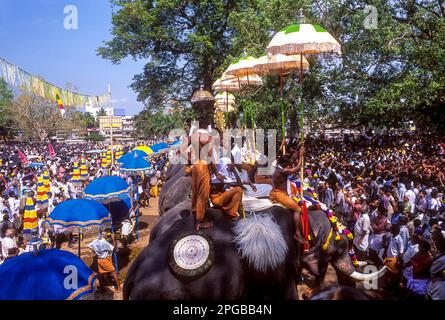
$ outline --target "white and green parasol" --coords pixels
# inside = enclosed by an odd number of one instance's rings
[[[253,67],[257,61],[257,59],[251,56],[246,56],[248,57],[243,57],[237,60],[229,66],[225,72],[228,76],[232,76],[239,77],[249,76],[253,74]]]
[[[305,21],[302,8],[301,10],[300,8],[299,23],[291,25],[283,29],[274,36],[267,48],[267,52],[272,55],[278,54],[291,55],[300,55],[300,88],[300,99],[301,113],[300,117],[301,139],[302,143],[304,143],[304,111],[302,89],[303,91],[303,55],[308,54],[337,53],[341,55],[341,46],[335,38],[330,34],[320,24],[311,24],[305,23]],[[303,194],[303,165],[300,172],[301,186],[301,194]]]
[[[278,74],[280,77],[281,118],[282,130],[282,134],[283,140],[285,137],[285,108],[283,100],[283,76],[293,71],[297,70],[301,68],[306,71],[309,69],[309,64],[304,56],[296,55],[291,55],[291,56],[280,54],[275,55],[265,55],[258,58],[256,63],[254,64],[253,71],[259,74],[266,74],[271,75]],[[301,59],[303,60],[301,64]]]
[[[309,24],[304,23],[300,24],[294,24],[287,27],[282,30],[275,35],[267,47],[267,52],[273,55],[281,54],[290,55],[309,54],[334,53],[341,54],[341,47],[337,40],[322,27],[318,24]]]

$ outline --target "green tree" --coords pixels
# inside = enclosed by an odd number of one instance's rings
[[[113,19],[113,39],[98,50],[100,55],[117,63],[128,56],[149,61],[141,74],[136,75],[132,87],[138,94],[139,99],[155,110],[162,110],[169,99],[186,100],[201,83],[209,90],[212,82],[245,50],[250,55],[261,56],[274,34],[291,23],[295,23],[299,8],[303,8],[308,22],[321,24],[342,44],[342,57],[324,55],[307,57],[311,63],[310,71],[305,75],[304,90],[305,115],[310,127],[323,129],[327,126],[360,127],[370,124],[398,127],[402,121],[415,120],[418,127],[445,130],[445,8],[444,1],[420,0],[398,1],[389,0],[295,1],[290,0],[188,1],[140,1],[127,2],[113,1],[118,10]],[[243,92],[237,96],[239,118],[254,113],[254,120],[260,128],[280,127],[279,109],[280,103],[278,80],[274,77],[265,77],[263,86],[256,94]],[[288,125],[292,132],[298,129],[299,112],[296,104],[299,94],[297,74],[286,78],[284,100]],[[364,9],[371,4],[377,9],[377,28],[368,28],[365,23],[370,13]]]
[[[78,126],[78,114],[72,107],[66,107],[66,113],[63,117],[57,107],[53,102],[42,98],[33,94],[28,94],[22,93],[13,101],[12,106],[11,119],[14,124],[14,129],[18,130],[23,132],[27,138],[43,142],[48,138],[54,135],[58,132],[70,132]]]
[[[147,106],[155,107],[159,109],[172,100],[185,101],[189,99],[193,91],[202,84],[205,89],[210,89],[214,80],[219,76],[216,71],[220,68],[227,56],[232,53],[231,42],[232,30],[228,25],[228,18],[232,11],[242,10],[239,0],[226,0],[187,1],[179,0],[137,1],[127,2],[111,0],[118,10],[113,17],[113,28],[112,33],[114,38],[98,50],[99,54],[103,57],[117,63],[129,56],[138,59],[145,59],[149,61],[141,74],[135,76],[132,87],[138,94],[138,100],[146,102]]]
[[[96,132],[93,132],[89,134],[86,138],[87,141],[94,141],[92,142],[104,141],[105,139],[106,138],[102,135]]]
[[[6,82],[2,79],[0,79],[0,135],[4,140],[9,135],[12,126],[11,119],[11,105],[13,98],[13,94],[11,90],[7,86]]]
[[[85,112],[83,115],[83,126],[86,128],[94,128],[98,126],[96,120],[93,115],[89,112]]]
[[[99,111],[97,113],[96,117],[105,116],[107,116],[108,115],[106,111],[102,106]]]
[[[162,111],[154,111],[149,109],[145,109],[137,115],[135,117],[135,126],[138,132],[142,134],[147,138],[151,138],[167,136],[170,131],[177,128],[183,129],[190,124],[191,120],[195,118],[196,116],[190,108],[173,107],[168,110],[168,112]]]

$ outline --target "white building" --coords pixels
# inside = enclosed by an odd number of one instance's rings
[[[97,115],[97,114],[102,107],[95,107],[91,104],[93,103],[88,102],[85,106],[85,112],[90,112],[96,119]],[[103,107],[107,114],[108,115],[114,115],[114,108],[110,107]]]

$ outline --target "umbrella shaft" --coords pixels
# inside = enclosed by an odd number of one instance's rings
[[[303,54],[301,51],[300,56],[300,124],[301,136],[301,140],[302,146],[304,143],[304,115],[303,94]],[[304,169],[304,161],[303,156],[301,160],[300,177],[300,185],[301,199],[303,196],[303,191]]]

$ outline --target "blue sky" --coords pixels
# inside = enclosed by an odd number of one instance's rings
[[[67,82],[79,87],[79,92],[91,95],[98,95],[106,92],[108,83],[112,85],[112,92],[113,106],[117,108],[126,108],[127,115],[136,114],[143,109],[143,104],[137,101],[136,95],[129,86],[132,82],[133,76],[143,70],[144,62],[128,59],[116,66],[96,55],[96,49],[102,45],[103,41],[111,39],[111,6],[108,0],[0,0],[0,56],[32,74],[41,76],[49,82],[63,88]],[[75,5],[78,10],[78,30],[65,30],[64,25],[65,15],[64,8],[68,5]]]

